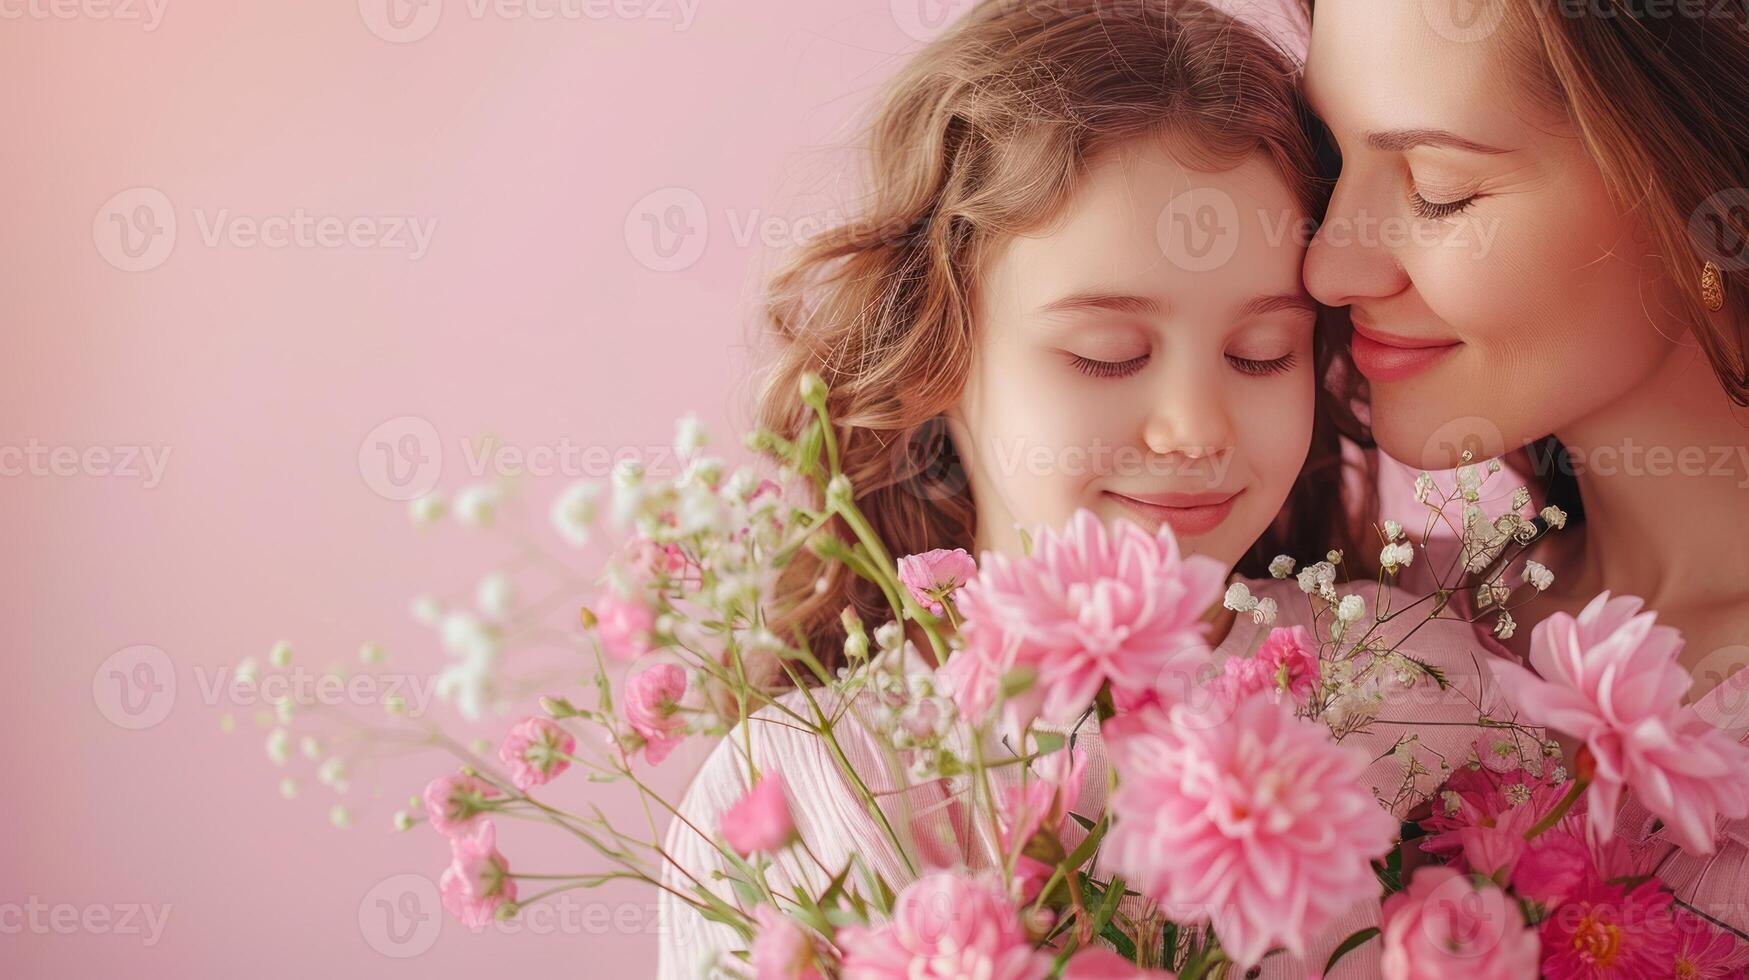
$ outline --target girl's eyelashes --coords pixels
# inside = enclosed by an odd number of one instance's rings
[[[1103,378],[1125,377],[1135,374],[1147,364],[1151,357],[1147,354],[1121,361],[1107,361],[1088,358],[1069,352],[1065,352],[1072,366],[1077,370],[1089,376]]]
[[[1239,371],[1244,374],[1257,377],[1277,375],[1290,371],[1297,362],[1296,356],[1291,353],[1282,357],[1268,360],[1261,360],[1228,355],[1229,362]]]
[[[1442,219],[1463,212],[1477,199],[1478,195],[1471,195],[1458,200],[1442,202],[1430,201],[1423,197],[1418,190],[1410,191],[1411,210],[1420,218],[1432,220]]]

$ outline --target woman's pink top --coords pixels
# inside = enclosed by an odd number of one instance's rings
[[[745,734],[762,769],[781,769],[788,786],[797,829],[808,848],[792,847],[778,857],[771,875],[773,887],[782,892],[798,882],[817,892],[837,872],[855,853],[897,890],[921,871],[936,867],[993,868],[1001,851],[986,821],[940,780],[900,790],[902,781],[888,774],[887,753],[869,726],[852,722],[839,725],[839,741],[848,763],[882,800],[882,812],[893,826],[912,828],[918,852],[908,859],[861,804],[836,757],[822,739],[798,729],[767,710],[731,737],[740,745]],[[1440,761],[1453,768],[1464,763],[1478,734],[1475,703],[1497,715],[1492,677],[1481,660],[1493,655],[1463,621],[1443,619],[1426,623],[1398,648],[1445,671],[1451,690],[1428,695],[1428,681],[1386,704],[1370,728],[1344,739],[1376,758],[1366,777],[1387,795],[1402,782],[1402,762],[1390,751],[1402,736],[1417,735],[1416,756],[1437,775],[1422,778],[1416,789],[1427,794],[1438,784]],[[725,866],[718,850],[702,834],[715,834],[722,813],[747,791],[749,784],[739,749],[721,743],[701,768],[668,830],[665,847],[680,867],[665,868],[665,884],[684,892],[701,882],[733,905],[737,901],[729,883],[711,877]],[[747,947],[732,928],[707,920],[669,894],[663,893],[659,976],[665,980],[707,977],[722,953]],[[1281,952],[1266,958],[1257,976],[1300,980],[1320,970],[1333,949],[1355,931],[1378,923],[1378,902],[1365,902],[1309,943],[1303,960]],[[1107,759],[1095,725],[1087,724],[1074,741],[1089,757],[1077,813],[1094,816],[1104,810]],[[1278,626],[1311,625],[1311,605],[1293,579],[1249,581],[1253,594],[1278,601]],[[1269,629],[1242,617],[1216,651],[1217,660],[1252,653]],[[1380,944],[1376,939],[1345,956],[1329,977],[1376,977]],[[1001,783],[1017,780],[1016,766],[993,770]],[[1356,590],[1376,609],[1371,585]],[[794,707],[807,703],[794,692],[784,699]],[[1130,899],[1124,911],[1139,911],[1139,900]],[[1394,591],[1392,601],[1400,607],[1406,596]],[[1071,821],[1067,836],[1080,836]]]

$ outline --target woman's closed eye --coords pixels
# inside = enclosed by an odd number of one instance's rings
[[[1234,368],[1243,374],[1260,377],[1281,374],[1290,371],[1298,361],[1294,352],[1279,357],[1267,359],[1245,357],[1229,354],[1227,358]]]

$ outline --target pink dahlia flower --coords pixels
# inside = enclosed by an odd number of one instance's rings
[[[916,601],[938,617],[944,614],[943,600],[977,574],[977,564],[964,549],[957,548],[952,550],[938,549],[901,558],[898,564],[898,577]]]
[[[1185,705],[1118,717],[1106,725],[1107,744],[1120,781],[1110,803],[1114,822],[1106,840],[1113,866],[1140,890],[1163,903],[1162,911],[1180,923],[1211,922],[1230,959],[1247,969],[1278,943],[1303,956],[1307,940],[1358,902],[1376,897],[1379,888],[1370,862],[1392,848],[1398,827],[1361,779],[1371,759],[1363,750],[1336,744],[1322,725],[1295,717],[1290,707],[1257,694],[1236,706],[1227,725],[1197,725]]]
[[[451,838],[452,861],[440,877],[440,891],[443,904],[464,926],[477,930],[490,923],[500,905],[515,900],[517,889],[515,881],[510,877],[506,859],[495,849],[495,829],[491,821],[482,821],[472,834]]]
[[[1676,660],[1683,642],[1677,629],[1656,625],[1654,613],[1640,613],[1643,603],[1636,597],[1611,598],[1606,591],[1587,605],[1577,618],[1557,612],[1534,629],[1530,659],[1536,675],[1499,657],[1488,660],[1506,696],[1529,722],[1549,727],[1582,741],[1595,761],[1589,810],[1592,830],[1602,839],[1611,838],[1623,790],[1631,788],[1647,809],[1664,820],[1674,840],[1692,853],[1711,854],[1718,816],[1738,819],[1749,815],[1749,746],[1736,742],[1681,703],[1692,679]]]
[[[999,836],[1004,855],[1016,855],[1015,873],[1023,902],[1032,902],[1054,871],[1056,866],[1028,855],[1029,844],[1042,832],[1056,839],[1060,846],[1063,821],[1078,802],[1087,763],[1085,750],[1063,749],[1046,756],[1040,765],[1042,772],[1024,786],[1016,785],[1004,787],[999,812]]]
[[[660,663],[645,669],[634,675],[626,682],[623,709],[625,717],[635,733],[643,738],[646,759],[652,764],[658,764],[684,739],[686,724],[679,712],[679,703],[687,689],[686,672],[676,664]]]
[[[1669,975],[1680,980],[1741,980],[1745,975],[1745,967],[1749,967],[1749,943],[1740,941],[1730,934],[1715,928],[1699,916],[1680,908],[1676,910],[1675,920],[1679,936],[1676,957]]]
[[[999,883],[986,878],[970,879],[952,871],[929,872],[906,887],[896,899],[893,920],[878,928],[842,927],[836,939],[844,955],[842,980],[960,980],[972,976],[984,980],[1042,980],[1050,974],[1052,959],[1034,948],[1022,927],[1019,913]]]
[[[1665,980],[1670,977],[1678,946],[1675,922],[1671,910],[1672,895],[1652,879],[1630,887],[1609,883],[1594,873],[1578,886],[1563,904],[1550,910],[1540,927],[1544,951],[1543,974],[1549,980],[1600,980],[1605,977],[1626,980]]]
[[[1528,928],[1515,900],[1499,888],[1487,885],[1478,887],[1470,877],[1448,866],[1429,866],[1416,871],[1408,888],[1387,898],[1383,908],[1383,947],[1379,968],[1386,980],[1521,980],[1537,976],[1540,946],[1536,933]]]
[[[1211,685],[1224,704],[1231,707],[1257,691],[1269,691],[1278,699],[1283,692],[1297,705],[1304,705],[1314,690],[1320,675],[1320,664],[1318,646],[1305,626],[1273,628],[1258,650],[1250,657],[1231,657],[1224,662],[1222,674],[1211,681]]]
[[[1177,701],[1192,685],[1196,673],[1211,657],[1202,616],[1221,597],[1226,567],[1208,556],[1183,557],[1168,526],[1153,537],[1127,521],[1118,521],[1109,533],[1091,511],[1078,509],[1065,531],[1041,530],[1030,556],[1018,557],[986,552],[978,576],[961,589],[958,600],[965,646],[944,668],[964,714],[981,718],[994,700],[997,681],[1016,667],[1034,671],[1031,689],[1011,700],[1009,721],[1019,728],[1041,714],[1048,720],[1065,724],[1084,712],[1105,682],[1131,696],[1166,688]]]
[[[794,838],[796,832],[781,773],[768,770],[743,798],[724,812],[721,818],[720,828],[725,839],[736,852],[744,857],[755,852],[773,853],[785,846]]]
[[[575,738],[553,720],[539,717],[528,717],[509,730],[500,748],[499,757],[510,770],[512,782],[524,792],[535,786],[542,785],[559,775],[571,765],[570,757],[575,747]]]

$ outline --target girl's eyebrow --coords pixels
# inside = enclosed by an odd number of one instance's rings
[[[1102,292],[1083,292],[1060,298],[1039,308],[1039,312],[1047,314],[1086,311],[1105,311],[1141,316],[1159,316],[1165,312],[1166,305],[1153,298],[1139,295]]]
[[[1240,309],[1239,314],[1241,318],[1263,315],[1270,313],[1288,311],[1318,314],[1319,306],[1310,296],[1299,293],[1255,297],[1244,304]]]

